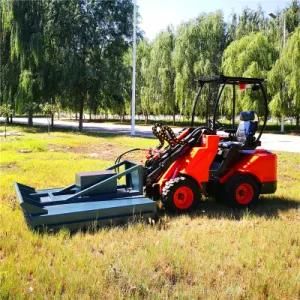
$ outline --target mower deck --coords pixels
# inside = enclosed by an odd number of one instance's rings
[[[156,203],[149,198],[143,196],[143,184],[141,180],[143,169],[140,165],[136,165],[130,162],[125,161],[108,169],[101,173],[95,173],[77,174],[76,179],[82,175],[82,181],[90,181],[90,185],[78,186],[78,183],[61,189],[56,188],[50,189],[36,190],[33,188],[19,183],[15,183],[15,188],[17,196],[25,216],[28,225],[33,228],[52,228],[65,227],[72,229],[94,225],[101,225],[126,222],[131,218],[138,217],[153,217],[156,213]],[[122,185],[117,185],[117,179],[123,176],[126,177],[126,183]],[[121,173],[107,172],[124,166],[125,170]]]

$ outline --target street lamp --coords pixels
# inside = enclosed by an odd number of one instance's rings
[[[133,17],[133,47],[132,66],[132,91],[131,110],[131,135],[134,136],[135,134],[135,112],[136,92],[136,0],[134,0],[133,6],[134,4]]]
[[[269,13],[269,16],[274,19],[278,18],[277,17],[274,13]]]
[[[280,55],[282,54],[282,50],[285,46],[286,42],[286,19],[284,14],[284,12],[282,16],[283,20],[282,25],[283,26],[282,31],[283,29],[283,40],[282,47],[280,47]],[[281,118],[281,133],[284,133],[284,116],[282,113]],[[279,18],[279,15],[275,15],[274,13],[269,13],[269,15],[272,19],[276,19]],[[283,96],[282,93],[283,88],[284,90],[284,81],[283,83],[283,87],[281,91],[281,96]]]
[[[283,16],[283,29],[282,27],[283,35],[283,47],[285,46],[286,40],[286,19],[284,13]],[[275,15],[274,13],[269,13],[269,15],[272,19],[276,19],[279,18],[279,15]]]

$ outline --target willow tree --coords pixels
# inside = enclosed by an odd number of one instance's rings
[[[67,82],[63,76],[65,73],[65,57],[66,49],[60,41],[63,35],[60,26],[62,17],[65,21],[69,18],[65,17],[67,13],[63,8],[64,7],[62,1],[43,0],[43,20],[42,18],[43,26],[43,46],[44,50],[43,57],[43,64],[41,67],[43,82],[42,94],[43,104],[38,107],[43,107],[42,111],[50,113],[51,127],[53,130],[54,122],[54,113],[57,112],[57,108],[61,105],[62,98],[66,92],[66,82]],[[65,13],[65,16],[61,15],[57,12],[61,10]],[[67,26],[63,27],[64,31]]]
[[[225,47],[225,24],[223,20],[223,16],[219,11],[217,13],[199,16],[198,18],[180,26],[176,36],[173,61],[176,72],[175,82],[176,102],[182,114],[189,115],[191,111],[191,106],[195,93],[196,84],[195,80],[201,76],[219,73],[221,65],[222,54]],[[207,99],[210,95],[209,91],[206,91],[201,99],[198,112],[203,117],[207,112],[206,105]]]
[[[149,114],[153,112],[152,101],[152,87],[150,83],[152,74],[149,71],[149,67],[151,59],[150,52],[151,54],[151,45],[146,41],[142,41],[138,44],[137,53],[137,62],[138,70],[137,74],[138,98],[140,101],[140,108],[145,118],[145,122],[147,125]]]
[[[300,46],[300,28],[298,27],[288,41],[286,49],[283,54],[283,59],[287,65],[286,70],[287,68],[287,77],[286,77],[288,93],[292,100],[292,107],[293,115],[296,119],[297,126],[299,127],[300,123],[300,90],[299,86],[300,80],[300,50],[299,52]]]
[[[3,14],[4,22],[10,24],[10,51],[11,61],[17,61],[19,66],[20,72],[18,87],[18,94],[16,107],[19,112],[24,112],[25,110],[28,114],[28,124],[32,126],[32,118],[36,101],[39,101],[41,94],[42,82],[41,67],[43,59],[43,50],[42,19],[43,6],[41,0],[33,1],[25,1],[9,0],[6,4],[6,13]]]
[[[177,104],[181,114],[185,115],[189,115],[192,100],[193,96],[193,92],[195,85],[194,81],[196,77],[194,70],[194,66],[198,59],[200,50],[199,43],[200,39],[197,33],[195,21],[185,24],[183,24],[178,28],[176,42],[175,40],[174,57],[173,55],[175,69],[176,73],[175,81],[176,103]]]
[[[277,54],[272,44],[271,44],[263,33],[259,32],[260,33],[253,33],[231,43],[226,49],[224,53],[222,67],[224,74],[231,76],[255,77],[266,78],[269,70],[271,69]],[[262,101],[257,101],[259,96],[250,90],[249,90],[238,93],[238,110],[247,109],[254,109],[259,113],[263,113],[263,108],[261,105]],[[230,109],[227,105],[230,101],[225,102],[225,111]]]
[[[10,105],[12,109],[10,110],[13,114],[15,106],[15,97],[17,94],[18,88],[20,68],[19,64],[16,60],[12,58],[11,53],[12,43],[11,36],[12,8],[12,2],[8,1],[1,1],[0,4],[0,105]],[[10,116],[10,120],[12,123],[12,113]]]
[[[237,21],[235,37],[237,39],[239,39],[243,37],[252,33],[255,33],[260,32],[264,30],[267,24],[267,20],[261,7],[257,7],[259,8],[255,10],[248,8],[243,9],[243,10],[239,16]]]
[[[284,8],[284,12],[286,20],[286,28],[289,34],[293,32],[299,27],[300,23],[300,1],[298,0],[292,0],[289,6],[285,9]]]
[[[298,28],[287,41],[287,45],[283,50],[281,55],[274,65],[268,76],[269,87],[272,95],[272,100],[270,104],[271,111],[274,115],[279,116],[283,115],[297,118],[296,119],[297,126],[299,126],[300,112],[300,91],[299,87],[300,79],[300,28]]]
[[[173,115],[173,122],[175,122],[175,115],[177,110],[175,100],[174,84],[175,74],[175,70],[172,63],[172,55],[174,47],[174,35],[170,27],[169,29],[160,33],[153,42],[151,46],[148,69],[147,74],[145,74],[151,98],[152,110],[155,114],[169,114]]]

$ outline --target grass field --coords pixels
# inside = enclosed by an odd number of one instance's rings
[[[274,196],[263,197],[259,205],[252,211],[236,211],[211,201],[205,201],[195,213],[181,216],[162,214],[156,225],[141,222],[115,227],[99,229],[95,232],[79,232],[72,234],[65,230],[52,234],[32,232],[27,228],[16,199],[12,185],[15,180],[39,188],[67,185],[74,181],[74,173],[86,170],[98,170],[110,165],[118,154],[133,147],[150,147],[156,144],[156,140],[105,135],[83,135],[67,132],[54,132],[49,135],[45,132],[10,126],[9,131],[16,133],[6,138],[1,137],[0,172],[0,299],[28,298],[33,299],[90,299],[142,298],[217,299],[300,299],[300,154],[278,153],[279,167],[278,190]]]

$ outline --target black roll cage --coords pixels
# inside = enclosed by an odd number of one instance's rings
[[[198,89],[193,102],[191,120],[191,127],[195,126],[194,125],[194,121],[196,109],[202,91],[205,84],[215,83],[220,85],[221,87],[219,90],[214,106],[214,111],[212,125],[212,130],[216,131],[216,121],[218,106],[223,92],[226,85],[232,85],[233,89],[232,112],[232,129],[235,125],[235,118],[236,96],[236,85],[243,84],[250,84],[258,86],[262,94],[264,103],[264,116],[263,125],[256,140],[259,141],[264,130],[266,126],[269,111],[268,110],[267,94],[263,84],[265,79],[259,78],[232,77],[230,76],[220,75],[218,76],[206,77],[202,77],[196,80],[199,85]]]

